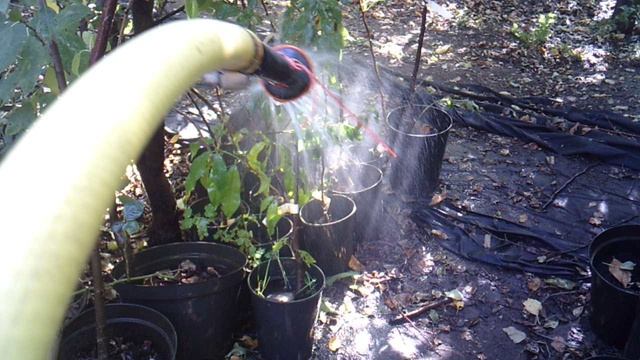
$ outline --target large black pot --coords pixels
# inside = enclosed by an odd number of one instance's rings
[[[263,358],[267,360],[302,360],[311,358],[313,343],[313,328],[316,321],[325,280],[324,274],[316,265],[306,270],[310,279],[315,279],[315,284],[306,291],[301,293],[291,301],[280,302],[268,297],[270,293],[285,291],[294,292],[293,288],[287,289],[283,288],[283,270],[289,283],[295,287],[298,270],[297,263],[292,258],[280,258],[281,268],[276,260],[261,263],[250,274],[247,282],[251,293],[258,333],[259,350]],[[257,291],[259,281],[269,278],[269,284],[263,294],[265,297],[259,295]]]
[[[222,276],[193,284],[178,284],[162,286],[146,286],[128,283],[121,284],[114,286],[123,300],[148,306],[157,310],[166,316],[174,325],[178,334],[178,359],[188,360],[195,359],[221,359],[230,348],[237,315],[237,297],[239,288],[244,276],[244,268],[247,258],[238,250],[229,246],[219,244],[202,242],[186,242],[170,244],[154,247],[136,254],[133,259],[132,276],[144,275],[167,269],[177,269],[180,263],[187,259],[198,265],[214,267]],[[119,263],[113,270],[114,278],[123,278],[125,273],[124,263]]]
[[[622,262],[631,261],[637,264],[633,272],[632,279],[636,282],[640,277],[640,225],[626,225],[608,229],[596,236],[592,242],[589,249],[592,278],[591,291],[591,324],[594,332],[605,342],[623,349],[628,340],[637,341],[639,339],[628,339],[636,316],[636,311],[640,298],[640,289],[625,288],[609,273],[608,265],[614,257]]]
[[[355,250],[355,220],[356,206],[353,200],[346,196],[332,193],[330,205],[328,210],[329,220],[327,220],[321,201],[315,199],[304,205],[300,210],[300,219],[303,225],[300,247],[312,255],[323,272],[328,276],[347,271],[349,261]]]
[[[438,185],[440,172],[449,132],[452,126],[452,119],[448,113],[431,105],[407,105],[392,110],[387,116],[387,125],[390,130],[390,142],[398,156],[390,160],[390,183],[393,189],[402,193],[417,197],[427,197],[432,194]]]
[[[139,346],[149,341],[153,350],[157,355],[159,360],[171,360],[175,358],[177,345],[176,331],[170,321],[160,313],[150,308],[139,305],[121,303],[123,304],[109,304],[105,306],[106,325],[105,334],[107,338],[120,337]],[[90,309],[80,314],[66,325],[63,330],[58,351],[58,360],[73,360],[80,353],[90,354],[96,347],[96,337],[95,314],[94,309]]]
[[[347,196],[354,201],[357,209],[355,216],[355,228],[356,240],[360,243],[368,239],[372,239],[376,237],[378,232],[378,226],[383,204],[380,190],[383,176],[382,172],[377,166],[366,164],[351,164],[343,167],[337,170],[335,176],[336,183],[332,187],[332,193]]]

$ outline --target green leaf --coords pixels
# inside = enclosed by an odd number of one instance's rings
[[[130,236],[132,236],[136,234],[140,231],[140,224],[136,221],[127,221],[124,223],[123,230]]]
[[[219,189],[222,194],[221,199],[222,210],[226,217],[231,218],[239,207],[241,202],[240,192],[241,190],[241,182],[239,172],[236,166],[232,166],[224,177],[223,186]]]
[[[208,168],[209,159],[211,154],[208,152],[204,152],[199,155],[192,161],[190,169],[188,174],[185,180],[185,192],[188,197],[192,192],[193,192],[198,181],[206,175],[208,171],[207,166]]]
[[[275,233],[275,229],[277,224],[283,216],[278,213],[278,205],[276,201],[272,201],[270,205],[268,206],[266,214],[266,220],[267,230],[270,237]]]
[[[263,141],[254,145],[250,150],[247,155],[247,161],[250,168],[255,171],[259,171],[262,170],[261,163],[258,158],[261,152],[267,147],[267,143]]]
[[[208,177],[202,183],[207,190],[209,199],[212,205],[217,208],[222,202],[223,195],[227,173],[227,167],[222,157],[218,154],[213,154],[211,158],[212,160],[208,174]]]
[[[12,112],[7,115],[7,125],[4,132],[4,136],[13,136],[18,134],[24,131],[32,124],[36,117],[35,108],[33,101],[27,101],[23,103],[21,107],[16,107]]]
[[[28,35],[26,28],[23,24],[18,24],[4,25],[0,22],[0,39],[2,39],[2,46],[0,46],[0,71],[4,70],[4,69],[15,62],[23,47],[23,44]]]
[[[44,85],[51,90],[52,93],[56,96],[60,94],[60,90],[57,81],[55,73],[55,69],[51,66],[49,66],[46,71],[45,74],[43,82]]]
[[[306,251],[302,250],[299,250],[298,252],[302,261],[308,266],[311,266],[315,264],[317,262],[316,261],[311,254]]]
[[[188,18],[195,18],[198,16],[200,12],[199,7],[198,0],[186,0],[185,3],[185,11]]]
[[[90,50],[83,50],[75,54],[73,58],[71,68],[71,73],[76,76],[80,76],[89,66],[90,60]]]
[[[23,93],[30,93],[36,86],[38,78],[42,72],[44,66],[49,63],[49,58],[47,53],[43,46],[33,37],[27,37],[24,43],[20,56],[21,60],[16,65],[12,72],[4,79],[0,83],[0,102],[4,102],[8,99],[13,97],[15,88],[21,89]]]
[[[85,19],[91,15],[91,10],[85,5],[81,3],[74,3],[65,7],[55,18],[55,29],[56,33],[71,32],[77,32],[81,20]]]
[[[117,197],[122,202],[123,206],[123,213],[125,221],[130,222],[128,221],[133,221],[139,218],[143,215],[144,211],[144,204],[138,200],[125,195]]]

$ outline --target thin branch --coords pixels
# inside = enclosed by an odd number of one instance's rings
[[[276,32],[277,30],[271,19],[271,17],[266,3],[264,0],[260,0],[260,2],[263,8],[268,21],[273,31]]]
[[[48,44],[49,55],[51,56],[58,87],[61,92],[65,90],[67,86],[66,78],[59,49],[54,37],[52,36]],[[47,6],[45,0],[40,0],[41,11],[52,11]],[[43,43],[44,43],[44,39],[40,38]]]
[[[600,165],[599,161],[598,163],[591,164],[589,165],[579,172],[575,174],[569,179],[560,187],[555,191],[552,194],[549,199],[542,207],[543,211],[544,210],[552,203],[553,203],[558,194],[561,192],[575,180],[580,176],[584,174],[591,169],[599,165]]]
[[[99,360],[104,360],[108,359],[107,341],[105,333],[106,322],[105,305],[105,300],[104,296],[105,290],[102,275],[102,268],[98,245],[96,245],[91,253],[90,264],[94,287],[94,303],[96,326],[97,356]]]
[[[410,319],[417,317],[422,314],[430,310],[437,308],[441,306],[446,305],[452,301],[450,298],[446,298],[429,303],[419,308],[412,311],[406,313],[402,312],[397,316],[389,320],[389,324],[394,325],[400,324]]]
[[[418,42],[418,46],[410,85],[410,94],[414,95],[417,81],[417,76],[420,68],[421,56],[426,28],[426,17],[428,8],[425,4],[422,9],[421,20],[421,25],[419,37]]]
[[[117,4],[117,0],[106,0],[104,4],[101,18],[101,22],[97,32],[95,44],[91,52],[90,63],[95,64],[98,60],[104,56],[111,31],[113,23],[113,20]]]
[[[211,128],[210,128],[206,118],[200,107],[195,100],[191,94],[191,93],[187,92],[187,95],[192,103],[195,107],[198,113],[205,125],[210,136],[213,141],[214,138],[214,134]],[[199,127],[198,127],[192,122],[193,125],[197,127],[196,128],[199,132]],[[187,120],[190,121],[190,120],[187,116]]]
[[[154,26],[158,25],[162,23],[172,17],[184,11],[185,7],[185,5],[181,5],[181,6],[177,8],[158,19],[154,22]]]
[[[134,0],[129,0],[126,8],[123,13],[117,40],[117,44],[118,46],[123,42],[124,36],[124,32],[129,21],[128,16]]]
[[[358,2],[361,15],[361,18],[367,34],[367,38],[369,46],[369,51],[372,59],[374,70],[378,84],[378,89],[381,103],[382,119],[386,119],[387,113],[386,111],[385,98],[383,90],[383,85],[380,74],[377,62],[373,48],[372,35],[366,19],[365,11],[363,3],[363,0],[359,0]]]

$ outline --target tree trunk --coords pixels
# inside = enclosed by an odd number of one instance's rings
[[[632,34],[635,24],[635,18],[631,9],[635,6],[640,6],[640,0],[617,0],[615,6],[614,11],[612,17],[613,22],[615,26],[615,31],[628,35]]]
[[[138,161],[138,169],[147,194],[152,212],[152,222],[149,232],[149,244],[153,246],[182,240],[181,236],[176,208],[175,196],[170,184],[164,173],[164,150],[165,146],[164,135],[164,126],[159,126],[143,153]],[[132,4],[132,12],[134,32],[138,34],[152,27],[154,22],[152,15],[154,0],[134,0]]]

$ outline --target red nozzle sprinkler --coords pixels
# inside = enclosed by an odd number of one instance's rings
[[[300,49],[294,46],[288,45],[279,45],[272,48],[265,46],[264,58],[261,66],[257,74],[262,77],[262,81],[264,88],[268,94],[278,101],[285,102],[293,100],[305,94],[309,89],[313,81],[311,61],[305,53]]]

